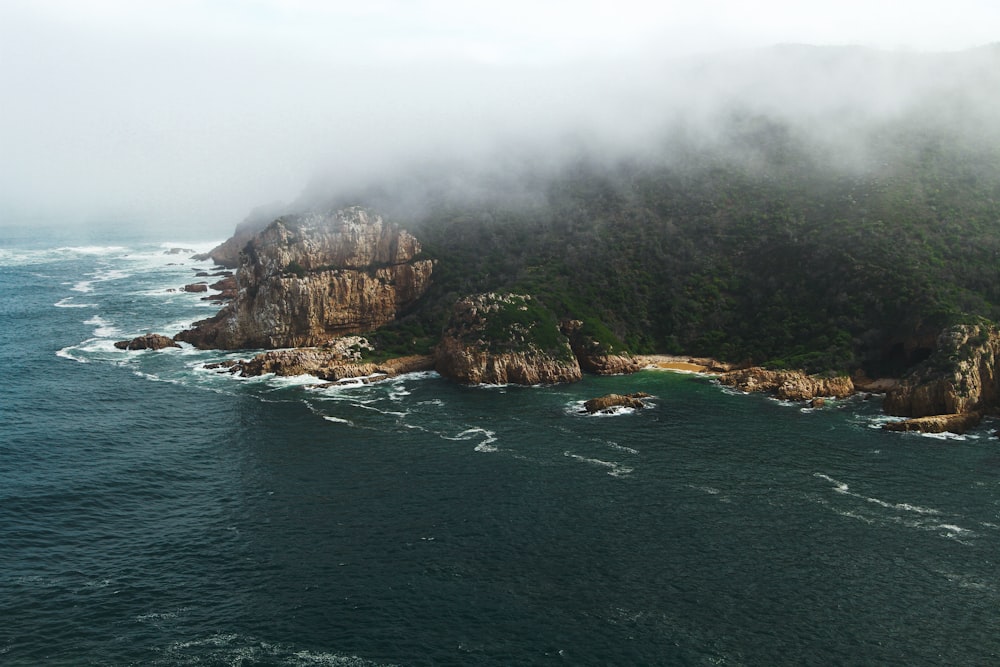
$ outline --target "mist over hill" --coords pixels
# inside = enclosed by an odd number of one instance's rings
[[[431,288],[403,317],[374,336],[383,349],[429,348],[436,341],[452,304],[470,294],[496,290],[532,294],[560,320],[582,320],[589,334],[611,350],[700,354],[776,366],[897,373],[929,355],[943,326],[1000,317],[1000,124],[992,110],[1000,107],[1000,47],[937,55],[889,53],[857,48],[784,47],[675,63],[636,108],[614,94],[602,108],[607,122],[558,137],[542,133],[487,152],[476,150],[401,161],[377,173],[327,170],[313,180],[294,204],[262,206],[241,225],[229,254],[246,242],[242,239],[282,213],[320,212],[356,205],[368,206],[419,237],[425,258],[436,260]],[[623,110],[615,126],[607,112],[615,104]]]
[[[1000,124],[993,110],[1000,107],[1000,47],[948,54],[887,53],[857,48],[786,47],[675,63],[641,101],[607,92],[602,124],[590,125],[593,132],[511,143],[500,151],[406,161],[359,182],[355,174],[326,171],[309,185],[288,212],[361,204],[372,207],[417,235],[436,265],[432,291],[409,316],[379,334],[383,346],[435,340],[450,304],[468,293],[505,290],[535,294],[559,317],[585,320],[611,346],[636,352],[682,352],[819,370],[867,367],[874,372],[897,372],[928,354],[935,335],[946,324],[978,318],[1000,319]],[[616,127],[614,107],[623,110]]]

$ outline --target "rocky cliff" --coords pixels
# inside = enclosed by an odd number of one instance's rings
[[[888,414],[911,417],[997,411],[1000,406],[1000,390],[998,386],[997,361],[1000,356],[1000,333],[993,325],[967,324],[948,328],[939,335],[934,353],[904,377],[895,388],[887,393],[882,407]]]
[[[581,379],[581,370],[565,336],[560,331],[555,317],[530,296],[511,294],[501,295],[489,293],[466,297],[456,303],[441,339],[435,350],[435,368],[442,375],[467,384],[505,384],[510,383],[530,385],[577,381]]]
[[[321,345],[333,337],[373,330],[390,322],[418,300],[430,285],[432,262],[418,258],[421,249],[418,241],[409,233],[385,222],[380,216],[358,206],[328,213],[280,217],[254,236],[243,248],[235,277],[236,297],[214,317],[194,324],[194,328],[180,333],[176,338],[199,347],[228,349],[297,347]]]

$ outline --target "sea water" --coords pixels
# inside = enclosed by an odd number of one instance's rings
[[[969,435],[931,437],[884,432],[878,398],[828,401],[821,410],[723,389],[707,377],[655,371],[546,387],[462,387],[429,372],[376,384],[317,389],[314,377],[243,379],[204,368],[205,364],[249,354],[184,349],[117,351],[112,342],[150,331],[171,335],[218,307],[180,288],[212,265],[189,258],[213,244],[182,239],[125,237],[86,230],[51,232],[5,228],[0,233],[0,664],[8,665],[560,665],[997,664],[1000,660],[1000,449],[990,421]],[[653,394],[647,409],[592,416],[580,413],[584,399],[633,390]]]

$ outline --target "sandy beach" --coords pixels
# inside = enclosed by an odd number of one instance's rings
[[[713,359],[693,357],[682,355],[637,355],[638,359],[648,368],[668,370],[679,372],[700,373],[719,373],[729,370],[729,365]]]

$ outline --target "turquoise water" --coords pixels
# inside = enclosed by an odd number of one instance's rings
[[[725,664],[995,664],[1000,662],[1000,452],[993,422],[964,437],[929,437],[881,432],[878,399],[831,401],[821,410],[728,392],[704,377],[656,371],[553,387],[461,387],[426,372],[375,385],[315,390],[309,378],[240,379],[202,369],[204,363],[242,355],[194,351],[122,352],[111,343],[150,330],[171,334],[216,310],[195,295],[175,291],[208,265],[164,252],[172,247],[204,249],[208,243],[0,231],[0,354],[4,387],[0,413],[0,664],[134,665]],[[649,409],[610,416],[581,416],[581,401],[613,391],[646,391],[655,396]]]

